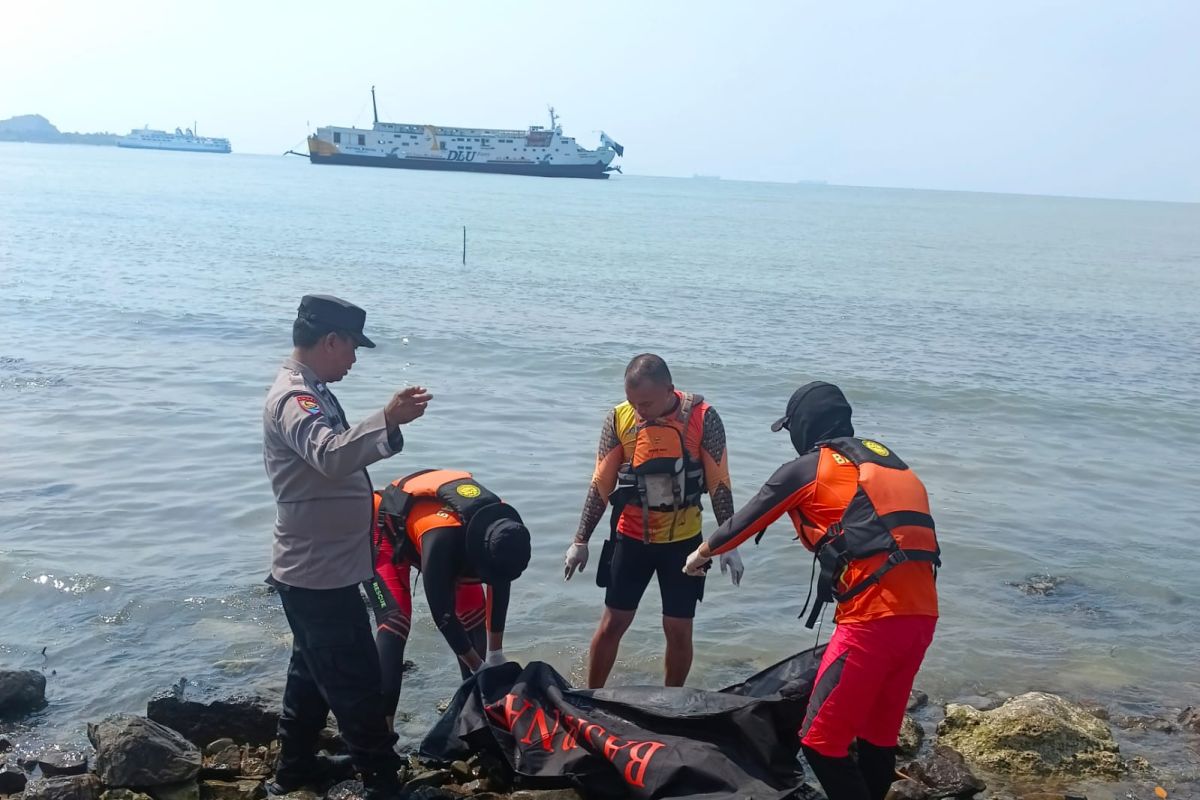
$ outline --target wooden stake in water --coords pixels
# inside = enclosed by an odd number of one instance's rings
[[[462,263],[465,267],[466,261],[467,234],[466,226],[463,226],[463,240],[462,259]]]

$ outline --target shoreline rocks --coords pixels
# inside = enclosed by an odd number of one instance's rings
[[[236,696],[206,701],[185,699],[185,691],[171,689],[155,695],[147,705],[147,718],[176,731],[197,746],[202,747],[217,740],[228,737],[238,742],[260,746],[267,746],[276,739],[279,713],[279,703],[256,695]]]
[[[96,751],[95,771],[104,784],[111,787],[159,787],[191,781],[196,778],[202,765],[201,753],[195,746],[176,731],[146,718],[132,715],[114,715],[98,724],[88,725],[88,737]]]
[[[42,673],[31,670],[0,670],[0,717],[16,716],[39,710],[46,706],[46,679]]]

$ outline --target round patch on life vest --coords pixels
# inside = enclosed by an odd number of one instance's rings
[[[481,493],[481,488],[473,484],[463,484],[456,487],[456,492],[461,496],[469,499],[479,497]]]
[[[316,399],[312,395],[304,394],[295,397],[297,403],[307,414],[314,415],[323,413]]]
[[[862,442],[865,447],[874,453],[882,457],[886,457],[890,455],[890,450],[880,443],[870,440],[863,440]]]

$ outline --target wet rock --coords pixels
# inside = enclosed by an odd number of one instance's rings
[[[921,691],[915,690],[911,690],[906,710],[909,712],[913,712],[925,707],[928,703],[929,699],[927,694]]]
[[[902,756],[911,758],[916,756],[919,751],[925,736],[924,729],[912,716],[905,715],[899,735],[898,752]]]
[[[0,669],[0,716],[9,716],[22,714],[38,710],[46,705],[45,693],[46,683],[45,677],[39,672],[31,670],[12,671]]]
[[[12,795],[21,793],[26,787],[28,780],[23,771],[5,765],[0,770],[0,795]]]
[[[348,780],[337,784],[330,788],[324,796],[324,800],[362,800],[364,792],[364,788],[362,782],[355,780]]]
[[[910,779],[904,779],[893,783],[886,796],[886,800],[927,800],[930,796],[928,788],[917,781]]]
[[[1080,705],[1090,714],[1098,719],[1106,722],[1111,721],[1111,715],[1108,709],[1104,706],[1100,704],[1092,702],[1086,702]]]
[[[23,795],[24,800],[97,800],[101,789],[100,780],[94,775],[89,774],[80,776],[68,776],[33,780],[26,785]]]
[[[88,725],[88,737],[96,751],[95,770],[105,784],[114,787],[155,787],[191,781],[197,776],[201,766],[201,753],[195,746],[174,730],[148,719],[131,715],[114,715],[100,723]]]
[[[10,751],[13,746],[11,741],[4,737],[0,737],[0,753],[4,753]]]
[[[109,789],[101,794],[99,800],[152,800],[148,795],[128,789]]]
[[[154,787],[149,790],[154,800],[199,800],[199,786],[194,780]]]
[[[246,748],[242,752],[240,774],[247,778],[265,778],[270,776],[273,770],[271,765],[268,761],[268,748],[260,747],[253,750]]]
[[[409,791],[424,787],[439,787],[451,782],[453,778],[452,774],[449,770],[439,769],[425,769],[417,772],[405,783],[404,788]]]
[[[1053,694],[1034,692],[1011,698],[994,710],[984,711],[961,705],[948,705],[945,717],[938,727],[939,740],[963,753],[973,763],[988,770],[1010,776],[1046,776],[1115,778],[1124,772],[1117,745],[1107,724],[1088,713],[1086,709]]]
[[[17,759],[17,763],[21,768],[27,772],[32,772],[37,766],[37,758],[30,756],[22,756]]]
[[[459,800],[463,795],[445,788],[426,786],[415,789],[407,794],[408,800]]]
[[[1151,716],[1140,716],[1120,715],[1111,720],[1113,724],[1124,730],[1137,731],[1149,731],[1163,733],[1175,733],[1178,729],[1177,724],[1173,721]]]
[[[88,770],[88,762],[86,757],[81,754],[73,753],[51,753],[38,758],[37,765],[44,777],[56,777],[78,775],[84,775]]]
[[[237,781],[218,781],[214,780],[202,781],[199,785],[200,800],[258,800],[266,795],[263,783],[258,780],[245,779]]]
[[[243,749],[231,739],[223,738],[210,743],[204,749],[203,765],[199,775],[201,780],[233,781],[241,774]]]
[[[150,700],[147,707],[147,717],[178,732],[198,746],[226,737],[253,745],[268,745],[277,737],[278,703],[258,696],[237,696],[204,702],[185,698],[185,691],[172,689],[160,693]]]
[[[921,761],[911,762],[901,771],[911,779],[925,786],[930,798],[946,798],[951,797],[964,798],[971,797],[985,789],[987,785],[973,773],[966,763],[962,754],[947,746],[940,744],[935,747],[931,756]]]
[[[321,800],[322,796],[309,790],[302,789],[276,796],[276,800]]]
[[[1193,707],[1186,707],[1180,714],[1177,720],[1178,724],[1184,729],[1192,733],[1200,734],[1200,710]]]
[[[471,765],[464,761],[455,761],[450,764],[450,771],[455,781],[461,783],[469,782],[475,776]]]

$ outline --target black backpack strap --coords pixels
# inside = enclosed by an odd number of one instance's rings
[[[892,569],[900,564],[910,561],[930,563],[935,571],[941,565],[939,553],[934,551],[896,549],[890,553],[885,562],[868,576],[845,591],[835,594],[835,598],[840,602],[852,599],[879,582],[884,575]]]

